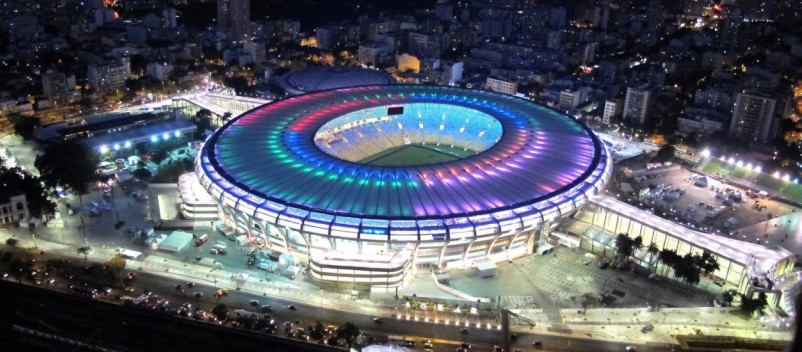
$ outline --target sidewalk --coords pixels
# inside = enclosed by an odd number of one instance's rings
[[[664,308],[659,311],[651,312],[644,308],[632,309],[587,309],[583,315],[576,310],[568,309],[561,310],[561,314],[566,328],[594,334],[601,333],[611,334],[627,340],[640,341],[647,343],[674,343],[674,335],[699,335],[728,336],[788,341],[792,340],[792,332],[788,330],[779,330],[755,319],[745,320],[731,313],[739,309],[732,307],[724,308],[698,307],[700,308]],[[653,325],[654,331],[642,333],[641,329],[647,325]]]

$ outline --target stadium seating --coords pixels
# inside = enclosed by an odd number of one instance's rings
[[[443,106],[435,104],[416,104],[421,106],[407,107],[405,114],[385,117],[386,108],[377,108],[373,111],[361,111],[352,115],[343,117],[334,123],[323,126],[316,137],[316,143],[330,153],[346,160],[357,161],[367,158],[386,150],[407,144],[451,146],[475,152],[483,151],[495,144],[502,134],[502,127],[498,121],[470,110],[455,112],[453,106]],[[334,128],[339,130],[333,133]]]

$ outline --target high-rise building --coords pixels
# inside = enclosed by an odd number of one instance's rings
[[[443,66],[443,84],[453,85],[462,80],[463,70],[463,62],[459,62],[451,63],[445,63]]]
[[[485,88],[490,91],[512,95],[516,94],[518,90],[518,82],[509,80],[499,77],[486,77]]]
[[[359,61],[362,65],[373,66],[379,67],[379,62],[380,56],[385,54],[389,51],[386,45],[382,42],[366,42],[364,43],[360,43],[358,50],[358,57]]]
[[[719,29],[719,45],[722,49],[731,51],[737,49],[743,45],[743,38],[742,33],[744,22],[744,13],[742,9],[734,6],[724,6],[724,20],[720,23],[724,27]]]
[[[217,10],[218,14],[217,18],[218,24],[218,28],[230,31],[232,39],[236,41],[243,41],[246,37],[250,36],[250,28],[251,24],[250,17],[250,0],[217,0]]]
[[[640,125],[644,124],[647,120],[652,101],[654,90],[650,85],[641,85],[639,86],[631,86],[627,88],[623,112],[623,118],[629,120],[633,123]]]
[[[732,118],[730,126],[730,134],[739,139],[751,141],[768,141],[777,100],[764,93],[753,91],[745,91],[736,95]]]
[[[564,112],[569,113],[581,104],[587,101],[592,91],[590,87],[584,86],[586,87],[580,87],[576,89],[565,89],[560,92],[558,105],[558,109]]]
[[[261,66],[266,60],[266,45],[264,41],[249,41],[244,42],[243,47],[244,51],[251,55],[253,61],[256,65]]]
[[[162,10],[162,22],[164,28],[177,28],[177,14],[175,8],[168,7]]]
[[[76,84],[75,75],[70,75],[68,76],[61,72],[49,70],[42,74],[42,79],[43,95],[49,99],[60,99],[65,98],[68,92],[75,89]]]
[[[623,105],[621,99],[609,99],[605,101],[603,116],[602,119],[602,123],[608,125],[614,122],[616,117],[618,117],[621,113]]]
[[[125,89],[125,81],[131,77],[130,60],[127,56],[123,58],[99,63],[95,63],[88,65],[88,80],[91,86],[98,92],[103,92],[115,89]]]

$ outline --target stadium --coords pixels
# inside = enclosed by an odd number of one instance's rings
[[[305,94],[267,104],[247,112],[228,122],[208,138],[196,160],[196,172],[201,184],[220,205],[228,226],[276,252],[289,254],[308,264],[310,277],[327,282],[378,287],[400,286],[411,269],[418,266],[466,268],[481,262],[497,262],[533,253],[542,231],[573,213],[603,188],[611,173],[612,161],[600,140],[587,128],[571,118],[552,109],[512,96],[445,86],[401,85],[379,85],[336,89]]]

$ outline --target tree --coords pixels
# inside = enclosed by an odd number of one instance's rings
[[[642,236],[638,236],[633,239],[632,244],[633,253],[638,250],[642,249],[643,247],[643,240]]]
[[[31,271],[32,265],[31,261],[25,258],[13,258],[9,264],[8,269],[19,283],[25,275]]]
[[[14,129],[15,133],[23,138],[23,140],[30,140],[34,137],[34,133],[37,128],[41,126],[41,122],[38,118],[30,117],[26,117],[18,115],[14,115],[9,118],[14,124]]]
[[[230,112],[225,112],[221,118],[221,121],[224,123],[228,121],[232,117],[232,113]]]
[[[152,152],[151,159],[154,163],[159,164],[164,160],[167,158],[168,154],[167,150],[164,148],[160,148]]]
[[[619,257],[624,258],[631,256],[633,252],[634,240],[626,234],[621,233],[616,236],[615,241],[615,245],[616,253]]]
[[[672,267],[678,262],[680,258],[675,251],[667,249],[664,249],[659,252],[659,260],[667,267]]]
[[[70,141],[55,142],[47,145],[42,154],[36,157],[34,164],[36,168],[40,171],[41,179],[48,187],[54,188],[58,186],[68,188],[79,195],[79,202],[82,203],[82,195],[89,191],[90,184],[97,179],[96,169],[97,161],[97,155],[79,142],[74,140]]]
[[[86,262],[88,259],[88,255],[91,250],[91,248],[92,247],[88,246],[77,247],[77,254],[85,256],[84,257]]]
[[[731,306],[732,303],[737,293],[734,289],[728,289],[721,293],[723,304],[725,307]]]
[[[654,159],[658,162],[662,162],[670,160],[674,155],[674,146],[670,144],[664,144],[658,151]]]
[[[199,140],[203,140],[206,130],[208,130],[211,125],[211,120],[212,114],[210,110],[206,109],[200,109],[195,115],[193,119],[197,129],[193,136],[194,139]]]
[[[18,167],[8,169],[0,166],[0,193],[8,195],[17,195],[21,193],[25,195],[28,208],[30,215],[35,218],[41,218],[46,215],[54,213],[56,209],[56,204],[49,199],[48,194],[39,178],[35,177],[29,172]]]
[[[179,176],[187,172],[192,171],[191,164],[191,160],[186,160],[189,162],[175,162],[159,167],[157,174],[153,177],[152,182],[155,183],[174,183],[178,181]]]
[[[702,255],[696,257],[698,258],[696,264],[705,274],[709,274],[714,272],[719,269],[719,265],[717,261],[717,258],[707,251],[704,251]]]
[[[315,325],[309,327],[309,338],[315,341],[319,341],[322,340],[325,335],[325,329],[322,323],[318,321],[317,321]]]
[[[228,316],[228,312],[227,307],[225,304],[217,304],[212,310],[211,312],[216,316],[218,320],[222,321],[226,320]]]
[[[754,313],[762,314],[764,309],[768,306],[766,294],[764,292],[760,292],[756,298],[751,298],[744,295],[741,296],[741,302],[740,311],[750,316],[754,315]]]
[[[675,277],[681,278],[684,282],[693,285],[699,284],[701,271],[697,265],[698,261],[697,256],[690,253],[688,253],[681,257],[674,265],[675,273]]]
[[[119,253],[116,255],[105,264],[112,270],[118,274],[122,272],[124,270],[126,263],[126,261]]]
[[[345,340],[348,345],[352,344],[357,338],[361,333],[359,329],[351,322],[347,322],[341,326],[337,330],[337,336]]]

